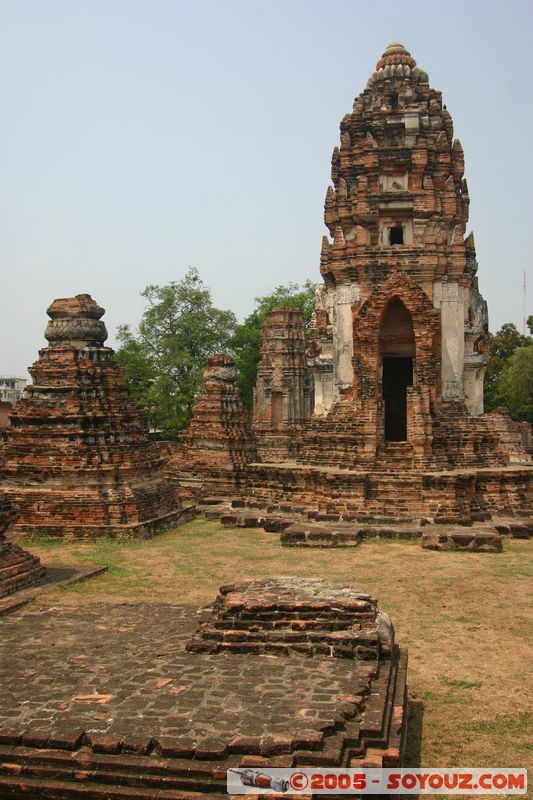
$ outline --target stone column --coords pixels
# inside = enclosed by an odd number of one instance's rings
[[[441,309],[442,365],[442,399],[449,401],[459,401],[464,399],[464,306],[460,289],[458,283],[436,282],[434,286],[433,299],[435,307]]]
[[[353,385],[354,376],[353,369],[353,332],[352,305],[358,300],[359,294],[358,287],[351,285],[338,286],[335,295],[335,315],[334,342],[334,353],[335,393],[338,397],[339,390]]]

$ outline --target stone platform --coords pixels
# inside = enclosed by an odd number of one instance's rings
[[[502,538],[498,533],[480,532],[476,531],[468,532],[459,532],[455,531],[450,533],[441,531],[431,531],[422,535],[422,547],[426,549],[440,551],[457,551],[482,552],[502,552]]]
[[[390,658],[364,660],[318,656],[189,653],[185,647],[201,620],[189,608],[127,604],[114,606],[94,605],[83,608],[61,608],[17,614],[3,620],[0,647],[0,797],[25,796],[28,800],[86,798],[162,800],[208,796],[226,798],[226,769],[241,766],[393,766],[401,763],[406,731],[406,654],[394,646]]]
[[[451,522],[468,520],[477,521],[491,514],[508,514],[529,515],[533,506],[533,467],[493,467],[432,472],[426,471],[391,470],[379,472],[307,465],[294,462],[252,464],[247,467],[241,491],[246,497],[265,504],[281,503],[325,513],[342,514],[362,522],[377,517],[385,517],[408,520],[421,517],[437,521],[442,518]]]

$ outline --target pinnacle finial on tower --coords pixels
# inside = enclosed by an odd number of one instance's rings
[[[376,70],[390,66],[403,65],[413,69],[416,65],[416,61],[401,43],[397,42],[393,42],[388,45],[381,58],[376,65]]]
[[[61,298],[54,300],[47,310],[50,319],[45,332],[45,338],[53,345],[85,345],[102,346],[107,337],[107,331],[104,322],[100,319],[106,311],[87,294],[81,294],[71,298]]]

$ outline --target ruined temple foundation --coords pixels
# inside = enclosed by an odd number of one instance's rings
[[[470,199],[464,172],[464,154],[442,96],[403,45],[393,42],[384,52],[366,86],[340,124],[340,143],[331,158],[331,185],[327,190],[323,215],[328,235],[323,237],[320,259],[321,284],[316,292],[308,347],[302,313],[292,308],[273,309],[265,318],[258,366],[252,423],[258,460],[241,466],[236,492],[245,507],[267,510],[282,505],[304,514],[317,513],[346,521],[378,518],[386,522],[451,523],[471,524],[498,515],[530,515],[533,503],[532,432],[528,425],[513,422],[505,409],[483,412],[483,384],[488,355],[488,311],[478,287],[476,253],[473,234],[467,232]],[[328,545],[318,530],[283,533],[286,543]],[[212,495],[224,495],[224,489],[212,484]],[[343,536],[329,536],[329,543],[342,542]],[[344,542],[357,545],[357,535]]]
[[[501,536],[496,533],[480,532],[476,531],[467,533],[456,531],[450,533],[435,531],[423,534],[421,543],[423,549],[442,551],[464,551],[480,553],[486,552],[490,553],[502,551],[502,541]]]
[[[407,652],[394,643],[394,630],[387,616],[379,611],[374,597],[351,586],[284,577],[246,581],[223,587],[211,610],[200,623],[190,609],[165,605],[92,606],[38,611],[8,618],[0,642],[0,678],[21,715],[17,720],[0,708],[0,796],[25,796],[28,800],[114,797],[126,800],[209,796],[215,800],[226,798],[227,769],[291,767],[396,767],[402,765],[407,731]],[[25,659],[14,664],[3,656],[31,636],[35,646]],[[83,664],[71,654],[84,651]]]
[[[30,369],[32,382],[10,415],[11,425],[7,430],[0,476],[0,488],[18,507],[20,515],[14,531],[58,538],[147,537],[163,526],[177,521],[187,513],[181,507],[175,482],[163,478],[164,459],[157,444],[150,440],[138,405],[128,397],[122,368],[115,363],[113,350],[103,345],[108,333],[101,319],[104,312],[87,294],[55,300],[47,311],[50,318],[45,334],[49,344],[39,352],[39,358]]]
[[[509,467],[435,472],[391,470],[387,472],[362,471],[286,463],[282,464],[251,464],[246,469],[247,487],[246,499],[265,506],[275,503],[286,504],[302,512],[315,511],[327,514],[334,514],[346,521],[384,520],[390,522],[417,521],[453,522],[464,524],[483,521],[497,515],[517,515],[530,516],[533,505],[533,469],[529,467]]]
[[[21,589],[27,588],[39,582],[45,573],[45,569],[41,565],[40,560],[11,541],[10,536],[12,527],[17,518],[17,512],[7,498],[0,496],[0,599]]]

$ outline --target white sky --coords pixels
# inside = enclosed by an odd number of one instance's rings
[[[138,324],[144,306],[140,293],[147,284],[180,280],[189,265],[196,265],[219,307],[233,309],[241,319],[252,310],[254,298],[282,283],[319,278],[320,241],[323,234],[323,201],[329,180],[331,150],[338,141],[338,126],[390,40],[401,40],[442,93],[465,151],[471,218],[478,252],[480,288],[488,303],[492,331],[508,320],[522,326],[522,275],[527,269],[530,298],[527,313],[533,312],[532,236],[533,116],[530,87],[533,5],[530,1],[438,0],[375,3],[357,0],[0,0],[0,254],[1,374],[23,374],[45,342],[46,308],[54,298],[88,291],[105,309],[111,345],[118,323]]]

